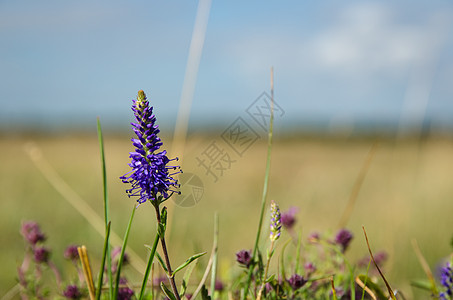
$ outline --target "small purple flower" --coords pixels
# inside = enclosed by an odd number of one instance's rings
[[[160,131],[156,124],[156,119],[153,113],[153,107],[149,105],[144,92],[139,90],[137,100],[133,100],[132,110],[134,113],[137,123],[130,123],[138,139],[131,139],[136,150],[130,153],[131,162],[129,165],[133,170],[119,178],[125,183],[130,183],[132,187],[126,190],[129,196],[138,196],[137,202],[140,204],[146,202],[147,200],[156,201],[160,196],[166,199],[174,193],[179,186],[178,181],[171,176],[181,173],[179,166],[170,166],[169,163],[178,159],[168,159],[166,151],[157,152],[162,145],[162,141],[157,135]],[[170,170],[175,170],[171,174]]]
[[[285,228],[289,230],[293,228],[296,222],[295,214],[296,215],[298,211],[298,208],[294,207],[291,207],[288,211],[284,212],[281,213],[281,220],[282,224]]]
[[[64,252],[64,256],[66,259],[74,261],[78,259],[79,257],[78,250],[78,246],[74,245],[71,245],[67,247]]]
[[[293,274],[295,275],[292,275],[288,281],[288,282],[293,290],[296,290],[302,287],[307,281],[304,277],[297,274]]]
[[[119,258],[121,251],[122,247],[120,246],[113,248],[111,255],[112,259],[114,259]],[[129,263],[129,257],[127,253],[125,251],[123,258],[123,265],[125,265]]]
[[[349,231],[346,229],[340,229],[336,235],[335,240],[334,242],[342,247],[342,252],[345,252],[348,247],[350,243],[353,238],[353,234]]]
[[[220,292],[224,290],[224,286],[222,282],[223,281],[217,280],[215,282],[215,291],[219,291]]]
[[[21,231],[21,233],[27,242],[28,242],[32,245],[36,245],[38,242],[42,242],[46,239],[45,235],[41,232],[41,230],[39,226],[36,222],[30,221],[22,224]]]
[[[440,271],[441,281],[442,286],[445,288],[445,292],[440,293],[440,299],[444,300],[451,299],[453,294],[453,271],[451,263],[447,263],[444,267],[442,267]]]
[[[134,295],[134,291],[128,287],[118,288],[118,295],[117,299],[120,300],[131,300]]]
[[[248,268],[250,266],[252,259],[251,251],[249,250],[242,250],[236,253],[236,259],[238,263]]]
[[[64,291],[63,294],[64,297],[68,299],[81,299],[83,296],[83,294],[76,285],[68,285]]]
[[[47,263],[49,259],[50,255],[50,251],[47,248],[43,247],[38,247],[34,249],[34,259],[36,263]]]

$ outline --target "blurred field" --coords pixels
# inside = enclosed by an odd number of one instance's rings
[[[392,287],[403,290],[408,299],[426,299],[427,294],[409,287],[410,280],[425,277],[411,246],[411,239],[416,238],[429,264],[434,270],[440,261],[452,251],[449,245],[453,232],[453,175],[453,140],[449,138],[433,138],[398,140],[388,138],[380,140],[378,149],[369,169],[347,227],[356,235],[347,257],[354,261],[368,253],[361,227],[365,226],[374,252],[385,249],[391,256],[384,269]],[[64,261],[62,253],[67,245],[73,243],[86,245],[91,256],[92,263],[97,271],[103,239],[46,180],[34,165],[24,149],[32,145],[41,151],[42,155],[66,182],[102,216],[103,212],[100,161],[97,137],[84,135],[46,137],[1,137],[0,142],[0,207],[1,249],[0,296],[16,284],[16,269],[23,258],[23,242],[19,232],[22,220],[37,220],[48,237],[47,245],[53,249],[52,257],[68,279],[74,278],[75,274],[69,262]],[[196,251],[211,251],[214,211],[220,212],[220,274],[227,280],[230,265],[234,265],[235,251],[252,248],[257,225],[265,170],[266,142],[262,138],[236,160],[216,183],[197,164],[195,159],[217,136],[194,135],[189,138],[183,162],[184,171],[196,174],[202,179],[205,189],[201,202],[190,208],[173,207],[173,225],[169,244],[173,265],[177,265]],[[277,137],[273,149],[269,193],[269,198],[279,203],[283,211],[294,205],[299,207],[297,227],[305,237],[312,231],[336,230],[338,222],[349,198],[354,183],[375,139]],[[132,150],[128,136],[105,135],[106,158],[113,231],[123,236],[134,201],[127,198],[124,191],[126,186],[117,178],[128,171],[128,152]],[[143,245],[150,244],[155,232],[154,213],[150,205],[142,205],[137,212],[129,243],[144,260],[147,252]],[[164,146],[170,150],[170,139],[164,139]],[[130,277],[138,276],[137,272],[129,268]]]

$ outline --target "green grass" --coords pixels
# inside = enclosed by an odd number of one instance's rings
[[[453,231],[453,200],[453,140],[430,138],[420,141],[386,139],[382,140],[366,176],[347,227],[356,235],[347,256],[352,262],[368,253],[362,230],[364,225],[373,251],[386,250],[391,256],[383,270],[393,289],[403,290],[408,299],[425,299],[427,295],[408,286],[411,279],[426,278],[411,246],[411,239],[416,238],[430,266],[435,268],[439,260],[451,252],[449,244]],[[52,137],[36,136],[10,138],[4,137],[0,140],[0,223],[2,242],[0,261],[0,297],[16,284],[16,269],[23,257],[23,242],[19,233],[21,221],[36,220],[48,237],[47,244],[53,251],[52,257],[68,279],[76,277],[71,265],[63,259],[63,250],[71,243],[83,244],[87,246],[94,270],[98,270],[103,248],[103,239],[42,176],[23,149],[32,142],[41,150],[43,156],[66,182],[102,217],[104,213],[101,165],[97,138],[94,132],[92,136],[78,135]],[[265,138],[255,144],[227,170],[217,183],[204,175],[204,170],[198,167],[195,159],[212,140],[219,140],[218,136],[190,136],[184,157],[183,171],[198,174],[206,187],[202,202],[191,208],[170,207],[173,223],[168,243],[172,263],[177,266],[194,253],[211,250],[214,212],[219,211],[218,276],[227,279],[237,250],[252,249],[258,222],[267,149]],[[276,133],[272,153],[268,199],[276,201],[283,211],[294,205],[299,207],[297,228],[305,238],[313,230],[335,230],[359,172],[375,139],[280,138]],[[124,184],[117,178],[128,171],[128,152],[132,150],[128,136],[115,136],[104,134],[112,230],[122,236],[127,225],[132,200],[127,198]],[[152,244],[156,232],[153,207],[143,204],[137,211],[128,244],[146,261],[148,251],[143,244]],[[130,267],[126,271],[139,282],[142,277]],[[164,139],[164,147],[170,149],[169,139]],[[200,265],[207,264],[207,256],[200,260]]]

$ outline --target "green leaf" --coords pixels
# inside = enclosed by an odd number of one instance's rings
[[[286,278],[285,263],[284,264],[285,251],[288,245],[291,241],[293,239],[288,239],[283,246],[281,251],[280,260],[281,272],[282,278]],[[297,273],[297,266],[295,272]]]
[[[160,238],[164,238],[166,229],[167,219],[167,208],[163,206],[160,217],[160,221],[158,224],[158,233],[160,237]]]
[[[372,281],[373,280],[366,275],[362,274],[358,276],[359,278],[365,285],[367,287],[371,290],[372,290],[374,294],[379,298],[377,299],[387,299],[387,298],[382,290],[377,284]]]
[[[426,280],[412,280],[411,283],[412,286],[428,291],[431,291],[431,285],[430,281]]]
[[[184,268],[192,262],[202,256],[206,254],[208,252],[204,252],[202,253],[196,254],[187,259],[185,262],[174,270],[172,275],[173,277],[176,273]]]
[[[160,264],[162,268],[163,268],[167,275],[169,274],[168,271],[168,270],[165,263],[162,258],[157,251],[156,253],[155,253]]]
[[[196,266],[196,261],[195,263],[189,266],[186,270],[184,274],[181,286],[180,291],[179,293],[181,298],[185,295],[185,292],[187,288],[187,285],[190,279],[190,277],[195,266]]]
[[[275,277],[275,274],[272,274],[272,275],[268,277],[265,281],[265,283],[268,283],[273,281]]]
[[[172,291],[167,288],[163,282],[161,282],[161,288],[164,293],[168,298],[172,300],[176,300],[176,297]]]

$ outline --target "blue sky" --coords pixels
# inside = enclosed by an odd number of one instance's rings
[[[408,124],[420,122],[427,117],[439,128],[453,124],[453,4],[449,1],[425,1],[216,1],[212,1],[194,94],[189,126],[210,122],[228,125],[238,116],[264,91],[269,91],[269,70],[272,65],[275,70],[275,99],[286,113],[280,122],[302,126],[306,122],[321,122],[330,126],[351,127],[363,121]],[[176,120],[197,10],[198,1],[28,1],[2,0],[0,4],[0,125],[7,129],[22,125],[52,127],[78,125],[93,126],[98,115],[108,126],[122,128],[131,120],[130,101],[139,89],[144,89],[155,108],[160,123],[172,126]]]

